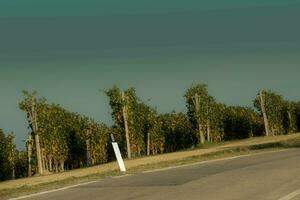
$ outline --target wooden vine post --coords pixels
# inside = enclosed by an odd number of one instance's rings
[[[29,112],[30,118],[32,125],[33,130],[35,138],[36,150],[37,155],[38,173],[41,175],[43,175],[43,170],[42,159],[41,154],[40,141],[38,130],[37,115],[35,99],[33,96],[31,103],[31,112]]]
[[[265,101],[263,93],[263,90],[261,90],[260,93],[260,99],[261,109],[263,116],[264,124],[265,128],[266,136],[269,136],[270,135],[270,131],[269,126],[267,115],[265,107]]]
[[[124,121],[125,131],[127,150],[127,156],[130,160],[131,158],[131,152],[129,132],[128,123],[128,112],[127,101],[127,97],[126,97],[124,92],[122,92],[123,109],[123,115]]]
[[[204,135],[202,129],[201,121],[200,116],[200,96],[196,93],[194,97],[193,101],[195,108],[196,114],[198,125],[198,129],[200,137],[200,143],[203,144],[205,143],[205,140]]]

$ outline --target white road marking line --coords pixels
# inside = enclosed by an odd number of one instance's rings
[[[76,187],[90,184],[98,182],[99,181],[90,181],[92,182],[83,183],[74,185],[61,188],[47,191],[37,193],[23,196],[9,199],[10,200],[16,200],[23,199],[31,197],[33,197],[41,195],[50,193],[60,191],[65,190]]]
[[[9,199],[10,200],[16,200],[28,198],[37,196],[50,193],[55,192],[56,192],[69,189],[77,187],[86,185],[102,181],[105,179],[100,179],[102,180],[93,181],[85,183],[78,184],[64,187],[62,188],[46,191],[33,194],[23,196]],[[114,179],[122,178],[124,177],[131,176],[131,174],[126,174],[124,175],[111,177]]]
[[[55,192],[56,192],[69,189],[77,187],[86,185],[102,181],[105,179],[100,179],[102,180],[93,181],[85,183],[78,184],[64,187],[62,188],[46,191],[33,194],[23,196],[9,199],[7,200],[16,200],[28,198],[37,196],[50,193]],[[123,175],[111,177],[113,179],[117,179],[130,176],[133,174],[125,174]]]
[[[293,192],[279,199],[280,200],[290,200],[299,195],[300,195],[300,189],[298,190]]]

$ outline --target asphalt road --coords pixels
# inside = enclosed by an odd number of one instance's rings
[[[144,173],[118,178],[110,178],[86,185],[64,190],[26,198],[29,200],[46,200],[50,199],[57,200],[93,200],[97,199],[102,200],[145,200],[149,199],[176,200],[204,199],[211,200],[260,200],[279,200],[300,199],[300,148],[291,150],[273,153],[267,153],[232,159],[199,164],[171,169],[159,171]]]

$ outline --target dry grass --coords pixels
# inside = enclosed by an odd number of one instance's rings
[[[193,150],[178,152],[146,157],[139,158],[130,160],[125,160],[125,164],[127,169],[131,171],[136,168],[140,166],[148,166],[153,165],[157,166],[157,163],[171,162],[178,160],[183,160],[188,158],[197,157],[204,155],[225,151],[230,149],[252,147],[256,146],[257,147],[264,148],[275,147],[271,144],[277,144],[288,141],[300,140],[300,134],[294,134],[292,135],[288,135],[272,137],[261,137],[234,141],[216,145],[211,147],[195,149]],[[97,174],[99,179],[99,175],[106,175],[104,174],[112,175],[117,174],[118,166],[116,162],[111,162],[113,163],[104,164],[97,166],[86,168],[74,170],[62,173],[39,176],[15,180],[0,183],[0,194],[2,190],[3,191],[15,190],[19,188],[29,188],[34,187],[40,185],[46,185],[50,183],[55,183],[62,182],[73,179],[83,179],[80,181],[87,181],[86,177],[92,176]],[[71,181],[65,184],[70,184],[75,183]]]

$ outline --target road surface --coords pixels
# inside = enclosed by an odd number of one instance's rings
[[[236,158],[228,160],[217,161],[158,171],[137,174],[119,178],[112,178],[106,179],[93,183],[68,189],[25,198],[27,200],[72,200],[153,200],[190,200],[195,199],[199,200],[203,199],[208,200],[279,200],[300,199],[300,149],[286,150],[288,151],[275,152]]]

